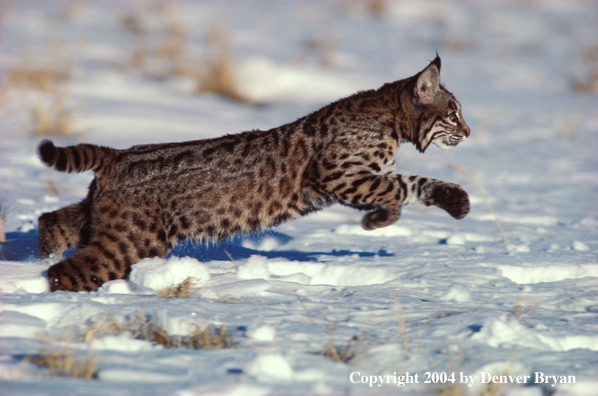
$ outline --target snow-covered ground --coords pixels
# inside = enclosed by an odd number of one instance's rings
[[[0,249],[0,395],[64,395],[335,394],[396,393],[423,394],[598,395],[598,99],[595,85],[582,92],[598,66],[598,8],[595,1],[386,1],[378,14],[361,1],[175,1],[90,1],[17,1],[0,3],[0,199],[8,240]],[[342,96],[414,75],[439,52],[443,61],[442,80],[461,102],[473,135],[450,153],[433,147],[423,156],[407,145],[399,148],[396,172],[428,176],[460,184],[471,195],[472,211],[459,222],[437,208],[406,207],[398,224],[368,233],[359,226],[361,213],[338,205],[271,231],[206,246],[182,244],[165,259],[146,260],[134,266],[129,280],[112,281],[94,293],[49,293],[45,270],[59,258],[40,260],[37,254],[37,216],[84,198],[92,174],[62,174],[42,166],[35,153],[40,137],[32,133],[31,109],[39,102],[64,95],[66,107],[74,111],[74,136],[51,136],[59,146],[87,142],[123,148],[136,144],[198,139],[285,124]],[[196,81],[190,74],[164,75],[159,58],[147,54],[143,71],[133,59],[140,48],[155,48],[167,38],[170,23],[172,41],[184,37],[182,57],[192,68],[206,63],[217,42],[230,41],[238,91],[258,106],[236,102],[213,94],[195,93]],[[84,343],[84,334],[113,322],[122,326],[141,315],[176,338],[189,336],[197,328],[225,326],[234,347],[221,349],[168,348],[133,338],[130,333],[101,331]],[[95,380],[50,376],[32,357],[66,349],[75,357],[92,360],[98,366]],[[70,75],[55,88],[42,92],[7,83],[7,75],[19,65],[58,66]],[[159,298],[158,291],[191,276],[197,279],[192,298]],[[506,244],[480,192],[467,177],[449,165],[459,166],[482,186],[509,240]],[[322,354],[332,344],[342,353],[350,346],[354,356],[346,362],[336,362]]]

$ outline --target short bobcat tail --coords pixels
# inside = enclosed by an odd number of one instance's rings
[[[88,144],[82,144],[66,147],[56,147],[51,140],[45,140],[40,143],[38,150],[42,161],[51,167],[59,171],[66,172],[81,172],[91,170],[101,175],[113,161],[116,156],[116,150],[106,147]]]

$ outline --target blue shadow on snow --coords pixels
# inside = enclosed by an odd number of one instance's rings
[[[356,254],[360,257],[372,257],[376,255],[387,257],[393,255],[382,249],[377,252],[354,252],[347,250],[335,250],[324,252],[304,252],[292,250],[286,250],[265,251],[253,249],[241,246],[242,238],[236,237],[222,241],[205,244],[201,243],[183,242],[176,246],[166,257],[191,257],[203,262],[215,260],[229,260],[227,253],[234,259],[245,259],[253,255],[257,255],[269,258],[282,258],[293,261],[319,261],[318,256],[348,256]],[[29,261],[39,259],[37,230],[32,230],[26,233],[20,232],[10,232],[6,234],[7,243],[0,246],[0,259],[11,261]],[[267,238],[274,238],[282,245],[293,239],[285,234],[270,230],[245,236],[242,239],[253,241],[256,246],[261,241]],[[74,249],[64,253],[65,257],[78,251]]]

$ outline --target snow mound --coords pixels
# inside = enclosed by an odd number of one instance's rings
[[[150,342],[142,340],[134,339],[130,333],[121,333],[117,335],[110,335],[100,338],[92,340],[89,344],[89,347],[94,350],[109,350],[125,352],[131,352],[146,351],[156,349],[162,349],[162,345],[152,345]]]
[[[557,282],[566,279],[577,279],[587,277],[598,277],[598,263],[587,263],[579,266],[565,265],[550,265],[534,267],[530,266],[522,266],[500,265],[496,267],[501,270],[503,276],[518,284],[531,284],[545,282]]]
[[[167,259],[157,258],[145,259],[134,265],[131,272],[130,277],[131,282],[143,287],[158,291],[168,287],[172,287],[181,283],[187,278],[191,277],[195,279],[196,285],[202,284],[206,282],[210,279],[208,268],[197,260],[193,258],[185,257],[180,258],[175,257]]]
[[[471,301],[471,293],[469,289],[466,285],[459,283],[453,283],[450,287],[448,291],[441,297],[441,300],[446,301],[453,301],[459,303],[464,302]]]
[[[45,321],[33,316],[18,312],[12,311],[4,311],[0,313],[0,337],[35,337],[45,330]]]
[[[257,378],[256,379],[261,382],[279,382],[292,380],[293,376],[293,369],[287,360],[281,354],[265,354],[259,356],[245,367],[245,372]]]
[[[101,370],[98,375],[98,379],[104,381],[108,381],[128,383],[130,382],[137,383],[152,383],[175,382],[184,381],[187,376],[179,375],[175,375],[154,371],[148,371],[125,369],[120,368],[116,369],[109,369]]]
[[[598,335],[571,335],[563,337],[557,337],[539,333],[521,323],[515,317],[505,314],[498,318],[492,318],[486,321],[480,332],[475,334],[470,338],[496,348],[499,347],[511,347],[516,345],[540,350],[565,351],[580,348],[598,351]]]
[[[129,281],[124,280],[120,279],[109,282],[105,283],[99,290],[100,292],[110,294],[131,294],[132,292]]]
[[[260,256],[253,256],[248,259],[246,263],[239,266],[239,269],[237,274],[240,279],[268,279],[272,276],[283,277],[287,280],[305,283],[313,285],[322,284],[337,286],[349,286],[379,284],[395,279],[397,277],[383,268],[374,268],[357,265],[336,265],[328,263],[314,262],[304,262],[290,261],[283,259],[270,259]]]
[[[248,336],[256,340],[261,341],[274,341],[276,334],[275,328],[269,325],[263,325],[256,328],[250,329],[247,333]]]
[[[47,277],[41,274],[46,270],[46,266],[39,263],[28,263],[27,267],[17,263],[4,261],[0,261],[0,293],[14,293],[18,291],[30,293],[43,293],[49,291],[49,286]]]

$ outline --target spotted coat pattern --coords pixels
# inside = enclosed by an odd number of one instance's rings
[[[266,131],[256,130],[218,138],[177,143],[141,145],[124,150],[85,144],[61,148],[46,140],[39,145],[41,160],[58,171],[73,172],[93,170],[95,175],[86,198],[81,202],[41,216],[39,220],[39,247],[41,256],[60,255],[65,249],[78,248],[82,250],[48,268],[48,276],[51,290],[94,291],[107,281],[128,277],[132,265],[144,258],[166,255],[179,241],[189,239],[197,241],[219,240],[240,233],[247,233],[274,226],[336,203],[368,211],[361,223],[368,231],[397,222],[403,204],[418,203],[438,206],[456,218],[463,218],[469,211],[469,197],[459,186],[425,177],[398,175],[393,170],[395,154],[400,142],[412,142],[422,153],[433,143],[443,148],[453,147],[468,136],[470,131],[462,116],[459,102],[440,83],[440,59],[438,57],[421,72],[410,78],[386,84],[377,90],[363,91],[333,103],[294,122]]]

